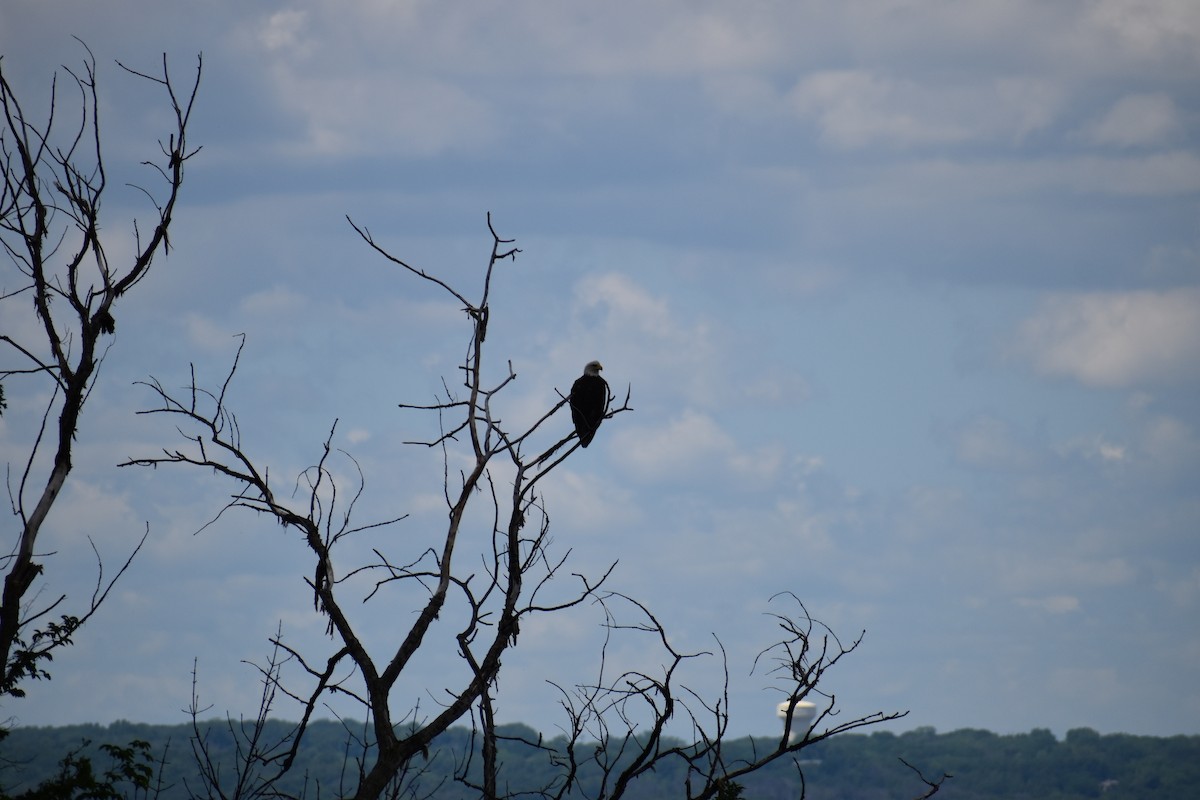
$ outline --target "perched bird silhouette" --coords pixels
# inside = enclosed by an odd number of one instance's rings
[[[591,442],[608,409],[609,391],[608,384],[599,374],[603,367],[599,361],[591,361],[585,366],[584,374],[573,383],[569,397],[574,425],[581,446],[586,448]]]

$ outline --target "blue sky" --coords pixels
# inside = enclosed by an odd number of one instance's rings
[[[107,153],[114,176],[132,176],[163,124],[158,97],[112,62],[153,70],[164,50],[181,82],[202,50],[206,67],[192,135],[205,149],[191,162],[168,257],[129,298],[79,437],[77,468],[50,521],[46,593],[85,599],[96,577],[86,532],[113,563],[150,527],[148,544],[98,619],[54,663],[54,678],[3,709],[20,724],[183,720],[196,658],[200,699],[217,713],[254,713],[256,660],[281,622],[288,640],[322,654],[328,646],[302,580],[310,571],[299,543],[261,520],[233,514],[198,535],[232,488],[202,473],[116,470],[116,462],[172,444],[170,428],[132,413],[153,400],[134,380],[184,384],[189,361],[211,384],[222,378],[243,331],[248,339],[232,397],[253,450],[277,474],[295,474],[314,459],[331,424],[368,475],[363,517],[414,516],[379,542],[400,552],[437,530],[440,466],[429,454],[400,446],[430,425],[396,404],[428,401],[461,357],[467,336],[460,311],[371,252],[344,220],[348,213],[391,251],[473,292],[491,246],[484,214],[524,252],[499,272],[489,342],[497,370],[510,357],[520,377],[508,396],[510,419],[535,419],[594,357],[636,410],[612,420],[545,491],[557,548],[572,549],[573,570],[594,573],[619,558],[612,585],[653,607],[683,649],[711,649],[715,634],[729,653],[734,734],[774,732],[774,701],[752,659],[771,639],[772,595],[790,591],[846,638],[866,628],[863,646],[828,677],[844,713],[910,710],[898,727],[1130,731],[1158,735],[1200,732],[1200,244],[1200,8],[1190,0],[1060,2],[440,3],[110,2],[5,3],[0,15],[5,70],[28,103],[43,103],[54,68],[80,63],[79,34],[99,59]],[[499,715],[553,732],[561,720],[546,681],[590,678],[599,617],[584,609],[524,630],[501,693]],[[0,431],[0,456],[18,462],[41,396],[13,381]],[[128,219],[144,198],[115,181],[107,206],[110,255],[128,251]],[[417,697],[457,667],[433,652],[408,688]],[[372,605],[362,624],[383,642],[401,606]],[[0,327],[24,331],[24,309],[3,306]],[[695,664],[694,684],[710,685],[719,663]],[[630,642],[619,655],[631,664],[654,657]]]

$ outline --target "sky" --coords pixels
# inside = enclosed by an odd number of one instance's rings
[[[186,180],[171,232],[173,250],[118,307],[116,335],[84,414],[73,472],[38,547],[49,552],[41,595],[85,603],[97,579],[92,537],[109,576],[147,530],[147,542],[98,615],[2,715],[21,726],[117,721],[184,723],[194,689],[207,714],[253,715],[258,707],[257,672],[275,632],[322,661],[331,647],[303,579],[312,572],[299,538],[253,515],[230,513],[206,527],[236,488],[200,471],[116,467],[179,442],[169,422],[135,413],[154,404],[142,381],[221,383],[245,333],[245,348],[230,394],[248,449],[286,485],[317,459],[327,433],[363,467],[362,522],[412,515],[364,540],[399,559],[428,547],[444,521],[439,455],[402,442],[429,435],[436,421],[398,405],[429,402],[456,373],[470,334],[458,305],[370,250],[346,221],[366,226],[387,250],[477,297],[491,244],[486,215],[522,252],[496,271],[488,342],[491,374],[518,373],[501,406],[513,425],[538,418],[593,358],[634,410],[611,419],[544,489],[556,552],[570,557],[569,571],[596,576],[617,560],[609,586],[651,607],[680,650],[728,653],[732,735],[776,733],[772,676],[753,658],[772,641],[789,592],[848,643],[865,630],[861,645],[825,676],[843,716],[909,711],[889,729],[1071,730],[1163,735],[1200,733],[1200,164],[1200,6],[1190,0],[497,3],[373,2],[18,2],[0,6],[2,67],[28,108],[45,109],[54,70],[82,64],[81,36],[99,61],[102,137],[111,174],[104,229],[111,259],[131,252],[131,220],[149,210],[135,184],[167,121],[161,95],[114,64],[155,72],[164,52],[180,85],[204,59]],[[500,683],[498,717],[554,734],[564,722],[554,687],[593,679],[603,616],[590,604],[525,626]],[[47,388],[10,378],[0,430],[0,462],[21,464]],[[431,708],[459,664],[444,642],[418,664],[399,694]],[[397,595],[355,608],[381,650],[414,608]],[[656,672],[662,656],[635,635],[613,644],[611,661]],[[685,678],[703,692],[719,687],[720,659],[690,660]],[[0,330],[29,333],[28,308],[0,304]],[[0,287],[21,282],[5,262]]]

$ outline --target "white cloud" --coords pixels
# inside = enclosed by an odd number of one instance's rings
[[[617,273],[604,273],[585,277],[577,286],[575,292],[577,303],[585,308],[604,307],[608,315],[606,323],[610,328],[626,329],[637,335],[645,334],[655,338],[671,340],[682,338],[683,333],[672,318],[667,302],[663,299],[654,297],[627,276]]]
[[[976,534],[970,529],[979,525],[979,520],[971,518],[969,496],[962,488],[928,485],[914,485],[907,490],[903,504],[894,517],[894,524],[897,534],[906,541],[923,544],[939,541],[952,532],[956,539],[970,539]]]
[[[1017,437],[1005,421],[989,416],[982,416],[973,420],[959,430],[955,437],[955,450],[957,459],[966,465],[992,468],[1021,469],[1029,466],[1035,459],[1034,453],[1018,441]]]
[[[1141,432],[1141,437],[1138,443],[1139,452],[1155,464],[1169,469],[1181,467],[1200,459],[1200,439],[1191,425],[1184,421],[1168,415],[1157,415],[1148,419]]]
[[[1021,597],[1039,596],[1044,592],[1048,596],[1069,596],[1073,590],[1090,589],[1106,589],[1130,585],[1138,574],[1128,559],[1122,557],[1090,558],[1077,552],[1058,554],[1039,551],[995,552],[989,558],[996,571],[999,584]]]
[[[1052,595],[1043,597],[1019,597],[1016,601],[1019,606],[1053,614],[1061,614],[1080,611],[1080,603],[1077,597],[1070,595]]]
[[[1096,460],[1106,463],[1119,463],[1129,459],[1129,448],[1106,440],[1101,434],[1091,436],[1078,438],[1066,443],[1057,450],[1064,455],[1077,454],[1087,459]]]
[[[615,432],[611,453],[630,471],[643,479],[672,482],[701,475],[722,475],[742,485],[761,487],[771,483],[779,476],[788,459],[784,448],[774,443],[756,447],[744,447],[713,418],[688,407],[677,417],[661,424],[626,425]]]
[[[1024,203],[1045,194],[1079,197],[1116,197],[1121,198],[1170,197],[1200,192],[1200,157],[1182,150],[1119,157],[1076,155],[1060,158],[1033,158],[961,161],[943,157],[894,163],[873,173],[871,183],[854,192],[849,199],[860,205],[886,205],[890,208],[905,209],[917,204],[929,206],[932,212],[943,213],[947,206],[958,204],[977,204],[990,198],[1017,199]],[[1174,257],[1182,262],[1181,271],[1187,270],[1194,261],[1187,260],[1190,252],[1175,252]]]
[[[430,156],[450,151],[473,150],[488,142],[499,126],[499,120],[493,118],[487,104],[453,83],[426,76],[394,73],[355,78],[332,75],[310,75],[280,66],[275,75],[280,98],[306,121],[306,134],[300,141],[300,154],[351,156],[388,150],[412,156]]]
[[[282,11],[260,19],[253,34],[240,37],[251,58],[267,60],[266,73],[281,104],[303,121],[297,147],[302,154],[339,155],[388,152],[422,156],[477,150],[503,139],[511,130],[576,113],[594,114],[598,101],[631,111],[624,82],[641,76],[692,76],[761,67],[788,53],[787,37],[770,15],[733,13],[719,6],[705,10],[679,4],[633,4],[621,9],[518,3],[499,9],[483,3],[453,8],[417,3],[365,3],[352,6],[318,1],[303,11]],[[511,103],[523,104],[526,94],[509,84],[498,92],[498,78],[541,81],[548,75],[593,82],[587,91],[561,93],[551,108],[540,103],[514,114]],[[604,82],[604,92],[591,91]]]
[[[1200,248],[1185,244],[1165,243],[1153,246],[1148,253],[1145,264],[1146,274],[1160,279],[1177,277],[1184,280],[1187,275],[1200,274]]]
[[[1200,598],[1200,566],[1194,566],[1182,575],[1161,578],[1156,581],[1156,588],[1167,595],[1176,604],[1182,608],[1189,608],[1195,605]]]
[[[286,48],[294,52],[299,48],[306,53],[311,52],[312,44],[301,36],[307,24],[307,12],[299,10],[284,10],[276,13],[267,18],[258,34],[259,41],[269,50],[274,51]]]
[[[386,20],[377,19],[380,9],[353,10],[314,7],[308,11],[283,11],[266,17],[247,41],[252,57],[266,59],[266,75],[273,85],[273,94],[284,107],[304,122],[292,141],[292,149],[303,155],[348,156],[385,151],[427,155],[472,148],[489,141],[499,121],[493,118],[485,100],[474,97],[458,83],[426,70],[410,70],[390,59],[390,67],[362,69],[362,58],[386,51],[382,28],[387,27],[392,47],[402,46],[408,26],[395,27],[395,15],[385,14]],[[361,41],[363,30],[372,35]]]
[[[1090,386],[1123,387],[1146,383],[1174,383],[1192,381],[1200,374],[1200,289],[1185,288],[1165,291],[1101,292],[1054,296],[1045,300],[1035,314],[1023,321],[1016,332],[1012,351],[1042,374],[1072,378]]]
[[[1077,192],[1089,194],[1107,194],[1119,196],[1168,196],[1192,194],[1200,190],[1200,156],[1187,151],[1178,150],[1151,154],[1141,157],[1116,159],[1106,158],[1081,157],[1049,165],[1051,177],[1058,177],[1061,185]]]
[[[549,69],[562,74],[609,78],[707,73],[764,65],[787,53],[788,38],[774,15],[734,11],[720,4],[700,4],[675,1],[650,4],[619,2],[598,7],[530,2],[509,4],[501,12],[484,3],[460,14],[428,14],[412,29],[431,33],[431,44],[466,53],[463,68],[473,70],[499,70],[508,74],[543,73]],[[511,47],[514,40],[522,41],[522,48]],[[462,43],[469,40],[474,46],[464,47]],[[338,5],[336,13],[346,12]]]
[[[250,316],[276,317],[300,314],[308,304],[308,299],[303,295],[288,287],[277,285],[267,290],[254,293],[243,298],[239,305],[240,311]]]
[[[1121,146],[1152,145],[1161,143],[1169,139],[1179,126],[1178,111],[1171,97],[1163,92],[1123,95],[1089,131],[1090,138],[1099,143]]]
[[[745,384],[743,390],[743,400],[758,406],[785,406],[793,408],[809,400],[812,394],[812,389],[808,381],[795,370],[773,366],[769,373],[758,377]]]
[[[782,530],[787,541],[810,557],[832,554],[838,547],[835,531],[845,523],[848,512],[838,509],[818,510],[801,488],[794,496],[779,498],[771,510],[772,522],[770,526],[764,525],[761,529],[770,531],[775,536]]]
[[[1100,0],[1089,5],[1084,16],[1082,29],[1109,58],[1128,56],[1141,60],[1159,59],[1165,56],[1185,55],[1194,61],[1200,42],[1200,6],[1190,0]]]
[[[709,325],[703,317],[689,316],[677,307],[678,298],[668,299],[650,292],[629,276],[613,272],[586,275],[575,287],[571,318],[566,336],[556,336],[549,363],[559,376],[563,373],[578,375],[587,360],[598,358],[606,365],[606,376],[619,400],[623,400],[623,385],[632,384],[637,402],[640,385],[654,386],[660,402],[668,402],[674,407],[688,405],[703,408],[716,403],[725,390]]]
[[[800,115],[816,117],[824,139],[835,146],[853,148],[880,141],[902,145],[961,141],[968,135],[965,130],[944,120],[940,123],[925,116],[914,104],[918,90],[912,84],[877,76],[865,71],[845,70],[822,72],[807,77],[792,91],[791,100]]]
[[[531,13],[520,22],[531,32],[542,55],[554,54],[566,68],[597,76],[660,75],[710,73],[760,66],[786,53],[787,36],[766,14],[736,13],[719,5],[704,10],[693,4],[659,3],[655,4],[629,4],[616,10],[608,6],[600,13],[565,6],[561,12],[547,14],[543,5],[525,7]]]
[[[142,525],[129,502],[129,497],[123,493],[117,493],[79,478],[74,478],[66,484],[66,489],[55,504],[52,516],[48,517],[52,522],[52,530],[79,532],[90,535],[115,531],[129,531],[141,533]]]
[[[184,315],[183,324],[189,346],[212,353],[225,353],[230,351],[232,346],[237,346],[229,329],[208,317],[194,312]]]
[[[1059,91],[1049,84],[1037,80],[1011,77],[995,79],[984,85],[925,85],[909,79],[891,77],[864,70],[819,71],[801,80],[789,96],[795,110],[803,116],[816,118],[824,140],[837,147],[858,148],[873,144],[905,146],[996,140],[1016,140],[1051,123],[1060,102]]]
[[[564,464],[564,470],[555,472],[544,487],[547,510],[555,529],[567,532],[600,533],[607,534],[632,524],[639,518],[634,495],[622,484],[613,482],[598,474],[585,474],[566,468],[572,464]]]
[[[780,96],[778,91],[767,77],[756,73],[737,72],[731,73],[723,72],[703,79],[703,88],[708,99],[713,103],[714,107],[726,114],[744,116],[762,116],[773,117],[780,113]]]
[[[746,452],[739,452],[730,457],[729,462],[730,468],[743,477],[755,481],[767,482],[773,479],[778,473],[785,460],[786,453],[783,447],[778,445],[765,445]]]
[[[704,465],[715,461],[724,463],[735,454],[735,442],[711,417],[691,409],[686,409],[682,415],[663,427],[625,427],[617,435],[614,449],[634,473],[644,477],[669,480],[684,474],[691,474]]]

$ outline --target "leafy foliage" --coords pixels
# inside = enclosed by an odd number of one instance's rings
[[[716,796],[716,800],[739,800],[743,796],[744,787],[739,783],[732,781],[721,781]]]
[[[53,650],[60,646],[71,644],[71,637],[81,624],[79,618],[71,615],[62,615],[61,621],[49,621],[44,628],[34,631],[29,644],[19,637],[15,639],[7,671],[0,675],[0,694],[16,697],[22,697],[26,694],[19,684],[22,680],[50,680],[50,675],[42,664],[53,660]]]
[[[86,753],[91,743],[85,739],[82,744],[71,751],[58,762],[56,771],[31,788],[15,794],[0,789],[0,800],[122,800],[129,797],[136,798],[147,796],[154,773],[151,746],[146,740],[134,739],[126,746],[99,744],[98,751],[109,758],[109,766],[103,773],[97,774],[93,761],[94,756]]]

